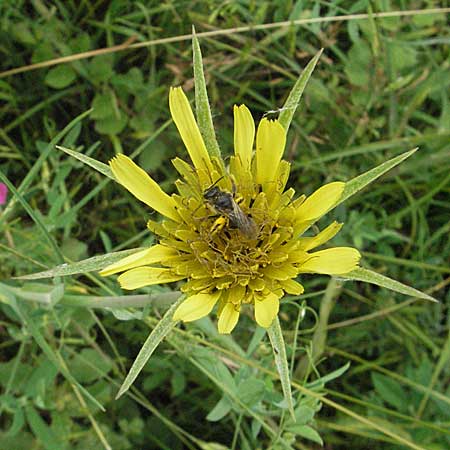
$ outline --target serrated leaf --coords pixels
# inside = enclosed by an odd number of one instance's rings
[[[55,277],[58,276],[65,276],[85,273],[100,270],[107,266],[116,262],[123,258],[143,249],[141,248],[137,248],[116,252],[115,252],[93,257],[77,262],[71,264],[65,263],[48,270],[23,276],[15,277],[15,279],[30,280]]]
[[[427,300],[437,302],[436,299],[422,292],[383,275],[364,268],[358,268],[348,273],[341,276],[344,280],[352,280],[361,281],[377,285],[402,294]]]
[[[358,176],[347,182],[346,182],[344,190],[338,204],[343,202],[350,197],[391,169],[402,162],[417,151],[418,148],[405,152],[396,157],[393,158]]]
[[[276,317],[271,325],[267,330],[268,335],[272,346],[275,361],[279,376],[285,400],[292,418],[295,422],[295,417],[291,386],[290,375],[285,346],[281,328],[278,317]]]
[[[73,157],[77,159],[87,165],[95,169],[99,172],[108,177],[116,181],[114,176],[109,166],[109,165],[103,163],[81,153],[61,146],[56,145],[55,147],[63,151]]]
[[[171,330],[176,326],[177,322],[172,320],[173,315],[178,306],[184,301],[184,296],[180,296],[176,302],[171,306],[152,331],[139,352],[132,366],[119,390],[116,399],[122,396],[131,386],[141,371],[156,348]]]
[[[321,49],[310,61],[302,72],[295,84],[282,108],[278,119],[280,123],[287,132],[300,101],[305,88],[324,49]]]
[[[195,88],[195,98],[197,122],[202,136],[204,140],[207,149],[211,156],[215,156],[221,160],[221,155],[219,146],[217,141],[213,124],[204,75],[202,58],[200,46],[193,27],[192,37],[193,55],[194,80]]]

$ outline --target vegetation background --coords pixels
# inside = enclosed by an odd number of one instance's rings
[[[320,448],[319,433],[327,449],[449,449],[450,443],[449,243],[450,139],[450,30],[447,12],[374,19],[371,12],[422,10],[449,6],[447,1],[235,1],[95,1],[0,1],[0,145],[1,171],[18,190],[19,196],[10,195],[0,214],[0,449],[195,449]],[[251,319],[240,321],[232,340],[218,337],[208,321],[179,330],[161,345],[128,394],[116,402],[115,393],[161,310],[116,308],[98,309],[69,307],[71,295],[118,297],[122,294],[114,278],[102,279],[95,273],[38,282],[25,282],[11,278],[113,251],[151,244],[153,237],[144,229],[149,210],[120,187],[54,147],[55,142],[106,163],[116,152],[137,153],[137,161],[169,192],[176,178],[170,159],[186,153],[168,112],[168,86],[182,85],[193,100],[192,50],[190,38],[143,46],[32,70],[27,65],[124,43],[131,38],[137,43],[189,34],[193,23],[198,33],[288,20],[318,18],[314,23],[200,37],[214,122],[224,154],[232,152],[232,104],[246,103],[257,121],[268,111],[280,108],[303,67],[320,48],[326,49],[308,85],[290,131],[286,154],[293,166],[291,185],[307,195],[325,182],[348,179],[404,151],[420,146],[419,152],[333,212],[333,218],[346,223],[334,244],[355,246],[362,251],[364,265],[439,298],[439,305],[413,299],[373,286],[352,282],[336,287],[338,295],[330,316],[324,357],[308,382],[334,404],[299,395],[298,425],[291,424],[276,406],[282,398],[268,342]],[[307,353],[316,318],[309,309],[300,325],[298,304],[304,299],[318,314],[328,277],[304,278],[306,295],[283,306],[280,318],[295,369]],[[350,363],[350,368],[337,378],[314,385],[314,381]],[[82,395],[80,384],[104,406],[106,413]],[[64,133],[60,131],[90,107],[94,110]],[[4,73],[11,68],[25,68],[21,73]],[[368,18],[355,20],[354,14],[369,14]],[[346,16],[346,20],[328,20],[333,16]]]

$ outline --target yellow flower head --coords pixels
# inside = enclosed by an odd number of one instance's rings
[[[175,312],[173,320],[194,321],[209,314],[217,303],[219,333],[230,333],[237,323],[241,309],[246,304],[253,305],[256,322],[263,327],[268,328],[278,313],[280,300],[285,294],[300,295],[304,289],[295,279],[302,273],[316,273],[334,275],[349,273],[358,266],[360,255],[356,249],[343,247],[312,251],[332,238],[343,225],[335,222],[313,237],[300,237],[306,230],[339,202],[345,183],[333,182],[323,186],[308,197],[303,195],[294,199],[294,189],[285,189],[291,165],[282,159],[286,140],[286,131],[277,120],[261,119],[256,134],[256,147],[254,152],[255,126],[251,113],[245,105],[234,106],[234,153],[227,168],[222,160],[209,155],[188,101],[181,88],[172,88],[169,97],[170,111],[191,159],[193,167],[178,157],[172,162],[182,178],[175,183],[179,194],[167,195],[153,179],[126,156],[118,155],[109,162],[116,179],[136,197],[163,215],[165,219],[160,223],[150,220],[147,227],[159,237],[159,243],[150,248],[132,255],[104,269],[101,274],[106,276],[120,271],[119,281],[123,289],[135,289],[150,285],[186,280],[181,289],[188,296]]]

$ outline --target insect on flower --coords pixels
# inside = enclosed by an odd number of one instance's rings
[[[254,220],[243,212],[243,211],[235,199],[236,189],[234,182],[233,185],[233,194],[222,190],[216,185],[224,177],[218,179],[215,183],[204,191],[203,196],[206,201],[212,208],[216,212],[221,216],[215,221],[211,230],[213,233],[223,228],[228,221],[232,228],[238,229],[247,239],[255,238],[257,229]]]

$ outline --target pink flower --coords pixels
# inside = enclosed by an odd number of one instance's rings
[[[6,203],[7,199],[8,190],[7,186],[3,183],[0,183],[0,205],[4,205]]]

